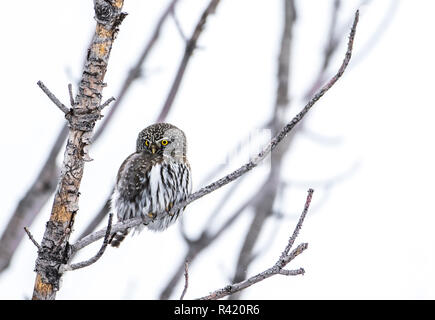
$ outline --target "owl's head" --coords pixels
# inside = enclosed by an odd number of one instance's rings
[[[186,138],[184,132],[173,125],[166,123],[157,123],[147,127],[140,132],[137,139],[136,150],[138,152],[145,152],[172,157],[179,157],[186,156]]]

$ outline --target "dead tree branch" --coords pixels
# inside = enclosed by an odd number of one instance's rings
[[[59,184],[55,196],[51,214],[42,240],[36,261],[35,270],[37,274],[33,294],[33,299],[40,300],[54,300],[59,286],[61,276],[60,267],[68,262],[69,246],[68,240],[79,208],[79,190],[85,162],[89,161],[88,148],[90,144],[94,127],[97,120],[101,118],[101,103],[102,91],[105,86],[104,79],[112,46],[118,32],[118,28],[126,15],[122,10],[123,0],[94,0],[95,21],[97,21],[95,33],[91,44],[88,50],[87,59],[79,87],[79,91],[75,100],[76,104],[66,116],[69,127],[69,132]]]
[[[185,34],[181,26],[181,25],[180,21],[179,21],[174,8],[171,12],[171,16],[173,20],[177,30],[179,33],[182,39],[187,43],[188,41],[188,39]]]
[[[39,250],[41,249],[40,245],[38,243],[34,238],[30,231],[29,231],[27,227],[24,227],[24,229],[27,234],[29,238],[32,242],[37,248]]]
[[[74,99],[73,92],[72,84],[70,84],[72,83],[68,84],[68,91],[70,100],[70,104],[72,107],[76,105],[74,104],[76,104]]]
[[[180,300],[184,300],[183,299],[187,291],[188,287],[189,276],[188,273],[188,260],[186,260],[184,264],[184,273],[185,281],[184,288],[180,297]]]
[[[302,275],[306,272],[301,268],[294,270],[290,270],[284,269],[288,264],[309,247],[307,243],[302,243],[290,252],[298,235],[309,208],[312,199],[313,189],[309,189],[305,204],[304,209],[294,230],[292,235],[289,239],[287,245],[274,265],[270,268],[241,282],[233,284],[217,290],[204,297],[198,298],[201,300],[211,300],[220,299],[226,296],[231,295],[247,288],[256,283],[275,275],[279,274],[289,276],[298,275]]]
[[[108,99],[105,102],[99,106],[100,111],[101,111],[107,106],[114,101],[115,101],[117,100],[113,97],[112,97]]]
[[[37,83],[38,85],[41,89],[56,106],[62,111],[65,115],[69,113],[70,111],[64,104],[60,102],[58,98],[44,85],[42,81],[38,81]]]

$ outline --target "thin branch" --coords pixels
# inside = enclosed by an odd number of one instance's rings
[[[225,162],[217,164],[213,169],[209,170],[209,171],[205,177],[200,180],[199,185],[204,185],[208,183],[220,173],[227,165],[227,164],[232,162],[233,160],[230,155],[236,155],[238,151],[248,144],[253,134],[254,130],[250,131],[247,135],[243,137],[232,147],[227,151],[228,156],[226,157]],[[263,129],[265,128],[261,128],[259,129]]]
[[[75,243],[71,245],[71,250],[72,254],[80,250],[96,241],[104,237],[107,231],[107,228],[94,232],[82,238]],[[139,225],[144,223],[144,219],[149,219],[146,215],[143,220],[142,218],[135,218],[122,221],[112,225],[111,232],[115,233],[119,231],[124,231],[128,229]]]
[[[309,189],[305,204],[304,209],[294,230],[292,235],[289,240],[288,244],[282,254],[279,260],[282,263],[284,263],[285,259],[294,243],[302,227],[305,218],[311,203],[312,197],[314,191],[313,189]]]
[[[232,197],[235,193],[235,191],[240,184],[243,180],[242,176],[241,179],[236,180],[228,189],[221,199],[219,203],[215,207],[215,208],[209,216],[207,220],[204,225],[208,227],[203,230],[202,234],[206,234],[210,233],[207,230],[214,226],[214,220],[222,210],[224,206]],[[185,216],[182,216],[180,222],[180,231],[183,238],[187,243],[187,244],[191,244],[196,241],[190,239],[187,234],[185,230],[184,224]],[[251,199],[244,205],[242,210],[244,210],[249,204],[256,199],[251,197]],[[240,211],[239,209],[236,213]],[[232,216],[235,214],[231,215]]]
[[[28,229],[27,227],[24,227],[24,229],[27,234],[29,238],[32,242],[38,249],[38,250],[41,249],[40,245],[36,241],[29,230]]]
[[[42,81],[38,81],[37,84],[48,97],[64,114],[68,114],[70,111],[70,109],[68,108],[62,103],[60,101],[44,84]]]
[[[97,254],[93,257],[85,261],[65,266],[64,269],[66,271],[75,270],[77,269],[86,267],[94,263],[99,260],[104,253],[109,242],[111,234],[112,222],[112,220],[113,214],[109,214],[108,226],[107,227],[103,243],[100,249]]]
[[[183,299],[187,291],[189,278],[188,271],[188,260],[186,260],[185,263],[184,268],[185,266],[184,278],[185,276],[185,281],[184,288],[180,297],[180,300],[184,300]]]
[[[273,151],[276,147],[286,136],[303,118],[317,101],[332,87],[343,74],[351,58],[354,39],[360,11],[356,11],[355,15],[355,19],[350,32],[347,50],[343,61],[337,73],[320,89],[297,115],[286,125],[278,133],[256,157],[238,169],[218,180],[200,189],[188,196],[187,200],[173,206],[171,212],[185,206],[212,192],[237,179],[258,165],[267,155]],[[103,237],[105,233],[104,229],[93,233],[79,240],[74,244],[75,250],[79,250]],[[113,226],[113,232],[123,231],[129,228],[137,226],[144,222],[147,218],[146,216],[143,218],[135,218],[126,220],[122,222],[118,223]]]
[[[73,108],[75,105],[75,101],[73,96],[72,85],[70,82],[68,85],[68,89],[70,101],[70,104]]]
[[[394,17],[397,13],[400,2],[399,0],[391,0],[389,7],[385,11],[385,13],[382,19],[371,34],[374,35],[368,39],[365,44],[361,45],[358,55],[355,58],[353,64],[354,66],[361,62],[364,58],[368,56],[370,52],[375,48],[377,43],[381,40],[385,33],[388,29]],[[361,6],[371,2],[367,0],[362,2],[360,5]]]
[[[294,270],[287,270],[283,268],[308,248],[308,243],[303,243],[299,245],[289,254],[289,251],[293,245],[295,240],[298,235],[312,199],[313,190],[309,189],[303,212],[284,250],[274,265],[268,269],[243,281],[233,284],[217,290],[204,297],[198,298],[201,300],[211,300],[220,299],[224,297],[235,293],[245,289],[252,285],[270,277],[279,274],[289,276],[302,275],[306,272],[301,268]]]
[[[112,102],[116,100],[114,97],[111,97],[102,104],[99,107],[100,110],[102,110]]]
[[[186,36],[176,15],[175,8],[173,8],[171,12],[171,16],[173,20],[177,30],[179,33],[182,39],[186,42],[188,42],[188,38]]]

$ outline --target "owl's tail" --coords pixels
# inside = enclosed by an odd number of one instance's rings
[[[118,247],[128,234],[129,233],[129,229],[125,229],[127,230],[117,232],[113,235],[111,240],[110,243],[112,247]]]

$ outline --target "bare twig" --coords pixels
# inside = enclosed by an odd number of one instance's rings
[[[184,54],[179,66],[174,80],[170,89],[166,100],[157,119],[157,122],[162,122],[166,117],[174,101],[183,78],[188,64],[190,60],[192,54],[197,45],[197,42],[201,34],[204,29],[205,24],[209,15],[215,12],[216,8],[221,0],[211,0],[206,8],[202,14],[190,38],[186,43],[185,50]]]
[[[99,107],[100,110],[102,110],[112,102],[116,100],[114,97],[111,97],[102,104]]]
[[[188,287],[189,276],[188,273],[188,260],[186,260],[184,266],[185,273],[184,271],[185,283],[184,288],[180,297],[180,300],[184,300],[183,299],[187,291]]]
[[[347,23],[345,29],[341,27],[339,32],[337,32],[337,25],[338,15],[341,5],[341,0],[334,0],[331,15],[331,19],[328,30],[327,41],[324,50],[323,60],[314,81],[305,94],[305,99],[309,99],[320,87],[324,82],[327,75],[328,68],[334,54],[337,50],[338,46],[344,35],[347,31]]]
[[[48,97],[64,114],[68,114],[70,111],[69,107],[68,109],[63,103],[62,104],[59,100],[44,84],[42,81],[38,81],[37,84]]]
[[[27,234],[29,238],[32,242],[38,249],[38,250],[41,249],[40,245],[36,241],[31,233],[26,226],[25,228],[24,226],[24,229]]]
[[[343,74],[351,58],[354,39],[360,11],[356,11],[355,15],[355,19],[350,32],[347,50],[343,61],[337,73],[320,89],[297,115],[279,131],[277,135],[265,146],[259,154],[243,166],[222,178],[200,189],[188,196],[187,200],[173,206],[171,212],[187,205],[235,180],[255,167],[270,153],[274,150],[277,146],[286,136],[304,117],[312,107],[337,81]],[[102,238],[105,233],[104,229],[93,233],[76,242],[73,246],[78,250]],[[122,231],[132,227],[137,226],[147,220],[146,216],[143,218],[134,218],[118,223],[113,226],[113,232]]]
[[[213,292],[206,296],[200,298],[200,300],[211,300],[220,299],[224,297],[235,293],[245,289],[252,285],[270,277],[279,274],[288,276],[303,275],[305,272],[303,268],[292,270],[282,269],[286,266],[299,255],[308,248],[308,243],[303,243],[297,246],[290,254],[289,251],[293,245],[295,240],[298,235],[312,199],[313,190],[309,189],[303,212],[289,240],[287,245],[274,265],[270,268],[241,282],[226,286]]]
[[[105,236],[107,230],[105,227],[104,229],[97,231],[87,235],[71,245],[72,249],[72,254],[91,244],[96,241],[97,241]],[[112,225],[112,229],[111,232],[114,233],[128,229],[139,225],[143,223],[147,218],[145,217],[144,219],[140,218],[135,218],[122,221]]]
[[[188,40],[181,26],[181,24],[178,19],[176,15],[175,8],[173,8],[171,12],[171,16],[178,31],[182,39],[186,42],[188,41]]]
[[[280,264],[285,262],[289,252],[295,241],[302,227],[305,218],[311,203],[312,197],[314,191],[313,189],[309,189],[305,204],[304,209],[295,228],[291,237],[290,238],[288,243],[279,260]],[[282,265],[279,266],[283,267]]]
[[[112,220],[113,214],[109,214],[108,226],[107,227],[103,243],[100,249],[97,254],[93,257],[87,260],[82,262],[64,266],[64,270],[66,271],[75,270],[77,269],[86,267],[94,263],[99,260],[104,253],[109,242],[110,236],[111,236]]]
[[[197,256],[221,236],[227,230],[228,230],[237,219],[249,206],[253,205],[258,197],[259,192],[257,192],[235,210],[219,228],[219,229],[212,234],[208,227],[203,230],[198,238],[194,240],[190,239],[183,233],[186,241],[189,246],[183,261],[188,260],[191,265]],[[165,300],[170,297],[177,282],[182,275],[183,269],[183,264],[181,263],[174,273],[161,293],[159,299]],[[206,224],[210,226],[211,217]]]
[[[68,89],[70,101],[70,104],[73,108],[75,105],[75,101],[73,95],[72,86],[71,82],[69,85],[68,83]]]

